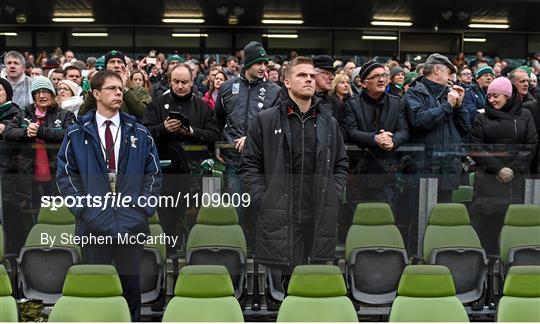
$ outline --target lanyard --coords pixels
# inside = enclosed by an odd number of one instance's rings
[[[106,146],[104,146],[100,137],[100,145],[103,150],[105,153],[106,166],[108,169],[109,165],[109,164],[111,153],[114,154],[115,146],[118,136],[120,129],[120,124],[117,129],[117,130],[111,149],[109,150],[106,149]],[[115,169],[115,174],[116,172],[116,167]]]

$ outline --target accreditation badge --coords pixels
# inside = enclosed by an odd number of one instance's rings
[[[113,193],[116,192],[116,188],[117,176],[115,172],[109,172],[108,175],[109,182],[110,184],[111,190]]]

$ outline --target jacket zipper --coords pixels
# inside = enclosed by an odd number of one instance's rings
[[[301,152],[302,160],[301,158],[300,186],[299,205],[298,224],[302,223],[301,222],[302,201],[303,187],[304,163],[305,143],[305,122],[311,118],[313,116],[309,115],[306,119],[302,119],[296,112],[295,114],[299,119],[301,123],[302,127],[302,131],[301,140],[302,138]]]
[[[249,129],[248,123],[249,117],[249,106],[251,87],[251,85],[248,81],[248,90],[246,104],[246,112],[244,124],[244,136],[247,136],[247,133]]]
[[[517,119],[514,118],[515,134],[515,139],[517,142],[518,136],[517,123]]]

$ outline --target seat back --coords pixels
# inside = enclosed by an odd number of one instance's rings
[[[396,295],[399,280],[408,260],[401,234],[394,224],[394,218],[390,206],[385,203],[359,203],[356,208],[353,220],[353,224],[349,230],[346,241],[347,278],[354,299],[360,302],[371,304],[384,304],[391,303]]]
[[[16,301],[12,296],[12,292],[13,293],[9,276],[4,266],[0,264],[0,322],[18,322],[18,315]],[[2,232],[1,225],[0,227],[0,233]]]
[[[540,322],[540,266],[512,266],[507,275],[504,285],[503,296],[499,302],[497,310],[497,321],[508,322]]]
[[[300,265],[295,268],[291,277],[288,289],[288,295],[284,300],[279,310],[277,320],[279,322],[313,322],[317,321],[336,322],[357,322],[358,318],[354,307],[351,301],[347,297],[347,292],[344,279],[342,274],[338,267],[326,265]]]
[[[144,247],[141,262],[141,274],[140,278],[141,290],[141,302],[146,303],[154,301],[159,297],[162,290],[165,285],[165,276],[166,246],[156,239],[155,241],[146,243]],[[157,238],[164,234],[162,227],[159,223],[159,219],[157,213],[148,219],[151,237]]]
[[[464,303],[470,303],[480,299],[485,289],[485,285],[487,269],[487,258],[478,236],[474,229],[470,224],[468,212],[463,204],[449,203],[451,204],[437,204],[432,210],[424,238],[424,260],[430,264],[444,265],[450,269],[456,289],[457,297]]]
[[[24,297],[41,300],[46,304],[53,304],[60,298],[64,281],[69,268],[80,261],[80,247],[72,240],[75,230],[74,217],[66,207],[62,207],[55,211],[48,208],[41,208],[38,217],[38,221],[32,228],[26,239],[25,245],[21,250],[19,257],[19,280],[22,286]]]
[[[245,237],[242,229],[238,222],[238,217],[234,208],[218,207],[204,207],[199,210],[197,218],[197,223],[192,229],[188,237],[186,252],[186,263],[190,265],[222,265],[226,267],[230,274],[235,288],[235,295],[238,299],[242,295],[246,279],[247,247]]]
[[[464,322],[468,322],[468,317],[464,307],[460,301],[455,295],[455,289],[451,274],[448,268],[444,266],[434,265],[409,265],[405,269],[399,283],[398,296],[393,302],[390,314],[389,321],[412,322],[451,322],[455,321]]]
[[[540,206],[524,204],[511,204],[508,208],[500,235],[499,244],[500,255],[503,262],[509,267],[512,265],[540,265]]]
[[[219,321],[232,322],[243,322],[243,314],[238,301],[234,296],[234,290],[230,275],[224,266],[216,265],[193,265],[183,267],[180,272],[174,291],[175,296],[168,304],[163,317],[163,322],[215,322]]]
[[[74,265],[69,270],[63,288],[63,295],[54,306],[49,317],[49,322],[128,322],[131,320],[129,308],[126,301],[122,295],[122,288],[119,277],[114,267],[110,265]]]

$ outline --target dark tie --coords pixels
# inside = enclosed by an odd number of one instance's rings
[[[114,170],[116,169],[115,162],[115,156],[113,138],[112,133],[110,129],[110,125],[112,124],[112,120],[107,120],[105,121],[106,127],[105,133],[106,151],[106,159],[108,159],[108,166],[107,166],[109,170]]]

